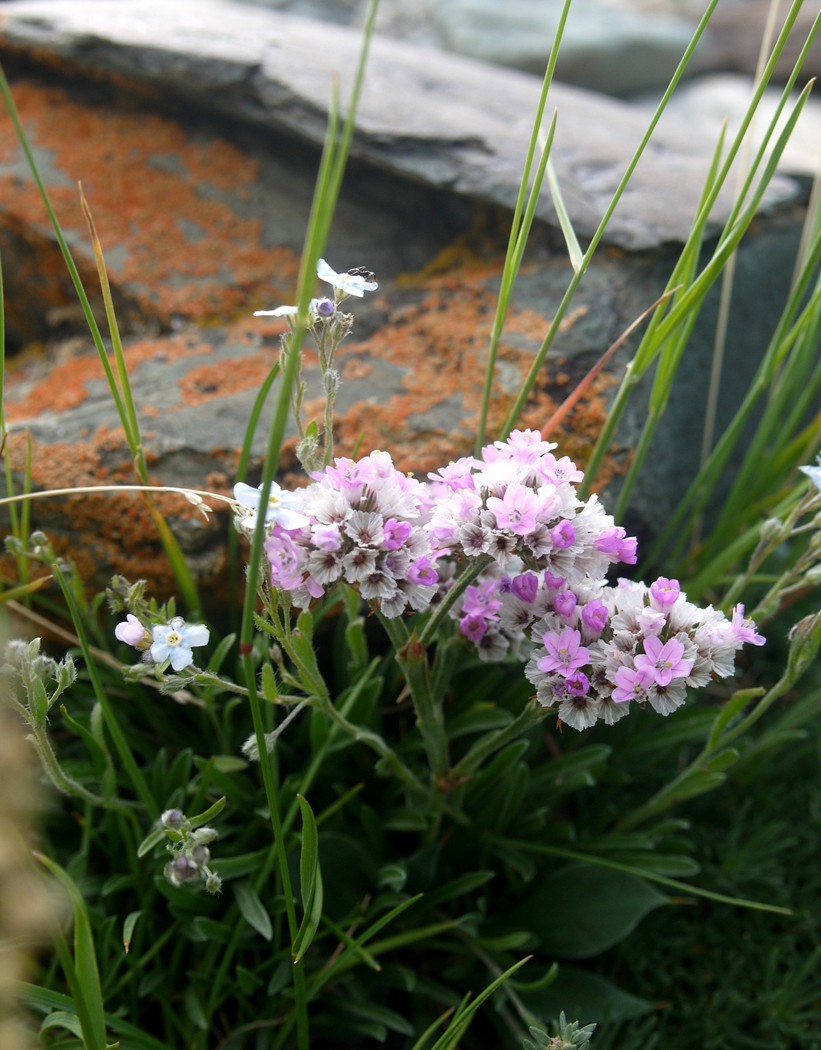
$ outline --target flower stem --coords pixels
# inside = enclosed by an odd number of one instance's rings
[[[414,630],[409,634],[404,623],[398,619],[389,619],[379,614],[380,619],[392,643],[398,664],[402,670],[409,688],[417,722],[427,754],[433,781],[437,786],[446,780],[449,767],[448,739],[445,730],[441,698],[434,695],[431,686],[430,666],[425,646]]]

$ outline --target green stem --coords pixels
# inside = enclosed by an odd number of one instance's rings
[[[482,572],[491,563],[492,559],[489,555],[479,555],[470,561],[439,604],[429,618],[419,636],[420,644],[427,644],[432,641],[439,626],[447,616],[450,610],[468,587]]]
[[[414,630],[409,634],[405,625],[399,618],[389,619],[378,613],[380,620],[393,646],[397,662],[402,670],[409,688],[418,726],[425,747],[434,784],[444,783],[449,766],[449,755],[447,735],[445,729],[441,698],[434,695],[431,688],[430,666],[425,646]]]
[[[505,728],[484,735],[452,769],[450,775],[454,782],[472,775],[485,759],[541,722],[548,711],[534,702],[525,707]]]
[[[85,626],[73,592],[56,560],[51,563],[51,567],[63,595],[73,621],[93,691],[104,717],[106,725],[121,761],[130,779],[135,791],[152,822],[159,820],[160,808],[154,798],[129,746],[127,739],[120,726],[107,692],[101,681],[87,637]]]

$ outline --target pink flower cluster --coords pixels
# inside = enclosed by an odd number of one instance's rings
[[[687,688],[700,688],[714,678],[726,678],[734,672],[735,654],[744,644],[765,644],[752,622],[744,619],[744,606],[737,606],[731,619],[711,607],[701,608],[688,601],[676,581],[661,577],[650,586],[621,579],[616,586],[589,581],[571,588],[577,599],[572,614],[554,605],[530,630],[534,646],[524,674],[534,684],[539,702],[548,707],[556,707],[561,721],[577,729],[589,728],[599,719],[611,724],[628,713],[630,702],[646,705],[665,716],[684,703]]]
[[[546,570],[568,581],[604,575],[611,562],[636,562],[636,540],[627,536],[604,511],[595,495],[583,503],[577,496],[576,485],[584,476],[566,456],[558,459],[551,452],[557,445],[544,441],[536,430],[514,431],[508,439],[484,447],[480,458],[466,457],[428,476],[431,480],[429,533],[433,547],[443,553],[473,557],[485,553],[503,568],[515,554],[527,569]]]
[[[333,465],[316,474],[314,483],[299,492],[299,510],[306,523],[294,528],[277,521],[264,544],[270,565],[272,586],[290,592],[296,606],[304,608],[338,580],[354,585],[365,600],[374,601],[388,619],[398,616],[409,607],[417,612],[426,609],[440,584],[427,533],[422,524],[423,484],[397,471],[387,453],[377,451],[361,460],[336,459]]]
[[[451,602],[453,584],[471,564],[482,569],[448,609],[450,617],[483,659],[498,660],[509,654],[527,662],[525,673],[542,705],[556,708],[562,722],[581,730],[601,719],[612,724],[638,702],[665,716],[684,702],[686,690],[734,673],[735,653],[744,644],[764,644],[739,605],[731,620],[712,608],[702,609],[687,601],[677,581],[660,578],[649,587],[623,580],[612,586],[604,578],[614,563],[636,564],[636,542],[606,514],[596,495],[580,501],[576,487],[583,475],[567,457],[555,458],[552,445],[536,431],[523,430],[483,448],[480,458],[464,457],[431,474],[423,483],[396,470],[387,452],[374,452],[360,460],[341,459],[313,476],[313,484],[295,493],[277,493],[265,545],[272,586],[289,593],[301,609],[339,580],[352,585],[387,618],[427,609],[433,600]],[[240,492],[241,502],[250,506],[248,492]]]

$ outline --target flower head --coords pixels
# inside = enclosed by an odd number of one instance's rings
[[[193,663],[193,648],[207,644],[209,639],[209,630],[202,624],[188,624],[180,617],[174,617],[168,624],[154,626],[152,632],[153,642],[150,648],[151,659],[157,664],[163,664],[168,660],[176,673]]]

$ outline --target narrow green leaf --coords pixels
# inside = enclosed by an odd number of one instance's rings
[[[138,910],[130,913],[126,918],[124,923],[122,936],[124,949],[126,954],[129,952],[135,926],[137,921],[142,916],[142,911]]]
[[[712,750],[717,746],[725,729],[750,701],[765,694],[761,687],[742,690],[736,691],[726,703],[716,718],[707,741],[707,749]]]
[[[261,689],[264,699],[268,702],[274,704],[278,702],[279,693],[273,668],[270,663],[264,663],[261,672]]]
[[[100,980],[90,922],[85,903],[77,886],[68,874],[50,858],[35,852],[34,857],[54,875],[67,891],[71,905],[74,921],[74,974],[66,974],[70,984],[76,984],[72,991],[83,1034],[86,1050],[106,1050],[106,1029]]]
[[[197,828],[208,823],[222,812],[226,804],[226,798],[223,796],[205,811],[197,816],[189,818],[192,828]]]
[[[320,923],[323,901],[322,879],[319,863],[319,848],[317,826],[311,807],[303,796],[297,795],[303,822],[302,846],[300,858],[300,882],[303,908],[304,912],[302,921],[292,946],[294,962],[299,963],[313,940]]]
[[[304,916],[294,943],[293,956],[294,964],[299,963],[307,951],[314,938],[322,917],[323,897],[323,887],[321,871],[317,869],[314,891],[311,901],[311,908]]]
[[[158,845],[166,839],[166,834],[165,829],[161,826],[155,826],[142,841],[138,847],[137,852],[137,857],[141,859],[150,852]]]
[[[209,672],[217,674],[225,659],[236,642],[236,633],[230,633],[221,639],[210,659],[207,668]]]
[[[529,961],[532,957],[528,956],[511,966],[495,980],[473,1001],[460,1007],[447,1030],[434,1045],[432,1050],[451,1050],[457,1046],[460,1039],[472,1021],[479,1007],[511,976]]]
[[[201,1030],[205,1031],[209,1028],[208,1019],[205,1013],[196,989],[193,984],[188,984],[185,991],[183,999],[187,1016],[195,1026]]]
[[[572,221],[564,203],[555,169],[551,158],[547,158],[546,175],[548,185],[559,222],[565,241],[571,265],[576,275],[581,271],[584,255],[572,225]]]
[[[40,1027],[40,1032],[42,1033],[53,1028],[62,1028],[69,1031],[81,1040],[83,1039],[83,1033],[81,1024],[77,1014],[66,1011],[55,1011],[47,1016],[43,1021]]]
[[[273,928],[270,916],[250,882],[239,882],[234,885],[234,890],[238,906],[241,913],[250,926],[260,934],[265,940],[270,941],[273,935]]]

